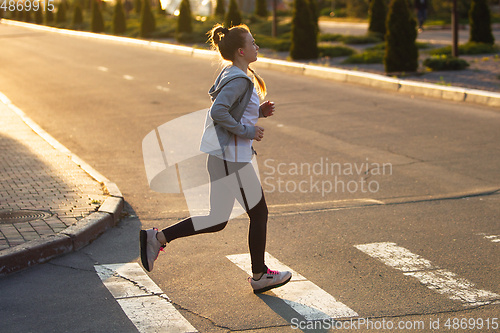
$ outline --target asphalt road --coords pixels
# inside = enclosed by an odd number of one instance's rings
[[[323,33],[358,35],[364,35],[367,33],[368,23],[333,22],[335,21],[320,21],[320,28]],[[452,44],[452,30],[450,29],[437,30],[429,29],[425,29],[417,35],[417,40],[421,42],[426,42],[434,44]],[[460,29],[458,34],[459,36],[459,43],[466,43],[469,38],[469,30],[467,26],[467,29]],[[494,29],[493,34],[496,41],[500,40],[500,31]]]
[[[499,317],[500,283],[500,240],[499,212],[500,194],[469,196],[500,188],[499,109],[424,98],[261,69],[270,93],[267,98],[276,102],[276,115],[258,123],[265,128],[265,139],[256,145],[260,174],[270,211],[267,252],[363,318],[409,323],[422,321],[427,332],[438,319],[441,331],[446,331],[445,322],[458,318],[492,320]],[[207,91],[220,69],[217,59],[202,60],[135,47],[0,25],[0,91],[61,143],[119,186],[127,203],[128,217],[86,248],[44,264],[0,279],[0,325],[8,332],[132,332],[138,331],[98,276],[93,265],[139,262],[138,232],[142,228],[165,227],[187,216],[187,206],[182,194],[159,194],[149,189],[142,159],[142,139],[151,131],[168,121],[209,106]],[[255,297],[246,280],[247,274],[225,257],[248,252],[246,218],[236,218],[222,232],[173,241],[161,254],[150,277],[172,301],[178,311],[200,332],[283,332],[294,331],[292,318],[305,319],[273,293]],[[385,258],[366,251],[365,244],[378,244],[384,248],[398,247]],[[403,270],[396,261],[410,265],[417,254],[419,263],[432,262],[432,268]],[[161,309],[149,306],[145,322],[153,321]]]

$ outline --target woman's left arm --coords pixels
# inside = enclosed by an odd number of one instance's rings
[[[273,115],[275,110],[275,103],[270,101],[266,101],[262,103],[259,108],[259,117],[268,117]]]

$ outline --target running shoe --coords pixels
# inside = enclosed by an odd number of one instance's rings
[[[284,285],[290,281],[292,276],[291,272],[287,271],[281,272],[268,269],[267,268],[267,272],[263,274],[259,280],[256,280],[252,278],[248,278],[254,291],[254,293],[261,293]]]
[[[165,246],[158,241],[156,236],[158,232],[158,228],[152,228],[154,229],[142,230],[140,232],[140,241],[141,259],[143,267],[150,273],[153,269],[154,261],[156,260],[160,252]]]

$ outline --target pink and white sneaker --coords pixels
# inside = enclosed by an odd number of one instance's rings
[[[253,289],[254,289],[254,293],[261,293],[284,285],[290,281],[292,276],[291,272],[287,271],[281,272],[268,269],[267,268],[267,272],[262,275],[258,281],[252,278],[249,278],[250,283]]]
[[[142,230],[140,232],[140,241],[141,261],[144,268],[150,273],[153,269],[154,261],[156,260],[160,252],[165,246],[158,241],[156,236],[158,232],[158,228],[152,228],[154,229]]]

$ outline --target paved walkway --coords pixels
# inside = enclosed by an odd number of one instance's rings
[[[102,186],[79,167],[67,156],[54,148],[36,133],[12,110],[0,101],[0,170],[0,250],[16,246],[31,240],[60,232],[95,211],[105,199]]]

